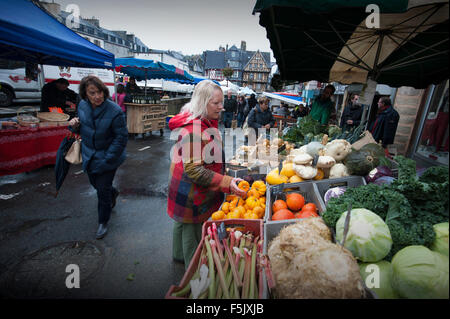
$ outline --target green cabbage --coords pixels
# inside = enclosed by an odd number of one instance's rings
[[[433,251],[424,246],[408,246],[396,253],[392,260],[392,270],[393,268],[392,285],[401,297],[416,299],[449,299],[449,261],[448,257]]]
[[[352,252],[354,257],[364,262],[376,262],[382,260],[389,252],[392,246],[392,238],[388,227],[381,217],[369,210],[361,208],[351,210],[350,222],[348,232],[344,246]],[[342,242],[344,230],[345,220],[348,212],[343,212],[336,225],[336,237],[339,242]]]
[[[398,294],[394,290],[391,283],[392,279],[392,268],[391,263],[383,260],[376,263],[363,263],[359,264],[361,276],[363,279],[367,287],[373,291],[381,299],[394,299],[399,298]]]
[[[449,224],[450,223],[446,222],[445,223],[441,223],[437,224],[434,225],[433,228],[436,234],[436,238],[431,247],[431,250],[438,252],[447,256],[449,256]]]

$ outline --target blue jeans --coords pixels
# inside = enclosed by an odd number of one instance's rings
[[[96,189],[97,193],[98,203],[98,224],[105,224],[109,221],[112,209],[112,203],[113,197],[119,192],[112,186],[113,180],[117,169],[105,172],[98,174],[94,174],[88,173],[89,180],[92,186]]]
[[[224,115],[223,119],[224,127],[227,128],[231,128],[231,126],[233,118],[233,112],[226,112],[226,111],[222,114]]]
[[[245,120],[245,116],[244,113],[238,113],[237,118],[237,127],[242,127]]]

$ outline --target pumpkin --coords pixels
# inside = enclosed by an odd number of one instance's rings
[[[293,211],[299,211],[305,204],[305,199],[301,194],[295,193],[290,193],[286,195],[286,203],[288,208]]]
[[[294,169],[293,167],[293,163],[285,163],[287,164],[283,165],[282,170],[281,169],[280,175],[283,175],[289,178],[296,174]]]
[[[316,176],[312,179],[317,180],[322,180],[324,177],[324,171],[320,168],[317,169],[317,173]]]
[[[267,174],[266,179],[267,183],[268,183],[271,185],[276,185],[284,183],[287,183],[288,179],[288,177],[283,175],[280,175],[278,172],[278,167]]]
[[[383,148],[383,147],[378,144],[374,143],[371,143],[367,144],[362,147],[361,147],[360,151],[367,151],[371,153],[372,153],[373,156],[379,158],[379,157],[383,157],[385,156],[385,152]]]
[[[225,218],[225,213],[223,211],[219,210],[219,211],[214,212],[211,217],[213,221],[214,220],[220,220]]]
[[[259,200],[260,196],[260,192],[259,194],[258,190],[252,188],[252,189],[249,190],[247,194],[248,197],[252,196],[258,198]]]
[[[244,180],[242,181],[238,184],[238,188],[247,192],[250,188],[250,186],[248,182]]]
[[[361,150],[354,150],[345,158],[344,163],[348,170],[351,175],[355,175],[364,176],[368,174],[372,169],[376,168],[379,164],[379,159],[373,152]]]
[[[246,203],[248,207],[248,208],[253,210],[256,206],[260,206],[260,204],[259,199],[253,196],[251,196],[247,198]]]
[[[283,209],[287,209],[288,208],[286,202],[283,200],[280,199],[275,201],[274,202],[272,206],[272,210],[274,213],[278,211],[279,210]]]
[[[266,185],[263,181],[259,180],[253,183],[251,188],[257,191],[261,197],[262,196],[265,195],[266,191]]]
[[[225,214],[229,212],[230,210],[229,205],[230,207],[230,203],[228,202],[224,202],[221,209]]]

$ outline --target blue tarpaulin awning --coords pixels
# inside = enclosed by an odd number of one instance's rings
[[[174,81],[179,83],[194,84],[194,77],[187,72],[172,65],[157,61],[131,58],[117,58],[115,61],[115,69],[117,72],[121,72],[133,77],[138,81],[154,79],[162,79],[170,81]]]
[[[297,105],[304,104],[305,102],[301,96],[295,96],[290,94],[274,93],[263,92],[263,95],[268,97],[271,98],[276,99],[289,103]]]
[[[34,4],[33,2],[26,0],[0,0],[0,58],[40,64],[81,67],[106,68],[112,69],[114,66],[114,55],[90,42],[71,30]]]

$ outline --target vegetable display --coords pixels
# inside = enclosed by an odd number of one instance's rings
[[[345,187],[334,187],[330,189],[326,191],[326,192],[324,195],[324,201],[326,205],[331,198],[336,198],[344,194],[347,188]]]
[[[436,252],[434,252],[423,246],[409,246],[399,251],[392,260],[393,275],[392,278],[392,285],[401,297],[417,299],[449,299],[449,261],[448,257]]]
[[[216,223],[212,226],[208,227],[208,235],[205,236],[201,254],[197,268],[189,283],[172,294],[173,297],[183,297],[195,299],[225,299],[234,298],[253,299],[262,298],[260,287],[262,283],[262,273],[265,269],[262,257],[262,240],[250,232],[244,234],[232,228],[227,232],[227,237],[219,241]]]
[[[446,222],[445,223],[441,223],[434,225],[433,226],[434,232],[435,230],[436,235],[435,239],[430,248],[434,251],[440,253],[444,255],[449,256],[449,224],[450,223]]]
[[[356,258],[364,262],[376,262],[382,260],[390,251],[392,244],[392,240],[388,226],[384,222],[378,215],[366,209],[353,209],[351,212],[350,221],[347,236],[345,240],[345,247],[351,251]],[[338,242],[343,242],[344,226],[347,212],[344,212],[341,216],[336,225],[336,238]]]
[[[360,271],[361,275],[367,286],[373,291],[374,291],[378,298],[383,299],[395,299],[399,298],[397,292],[393,289],[392,284],[392,278],[393,272],[391,263],[383,260],[376,263],[359,263]]]
[[[364,294],[363,284],[357,263],[351,252],[344,248],[331,242],[331,233],[320,217],[311,217],[286,226],[280,232],[269,244],[268,250],[275,286],[273,291],[276,298],[329,298],[347,298],[362,298]]]
[[[396,252],[405,247],[413,245],[421,245],[430,247],[436,236],[433,225],[443,222],[448,222],[448,196],[449,192],[448,171],[444,174],[442,169],[428,168],[419,179],[415,173],[415,162],[400,156],[394,158],[399,165],[399,178],[390,184],[381,185],[371,184],[354,188],[348,188],[345,193],[338,197],[329,199],[326,209],[321,216],[330,227],[335,228],[336,224],[342,213],[347,210],[347,206],[350,202],[353,208],[365,208],[379,215],[385,222],[389,228],[393,243],[391,251],[386,258],[390,260]],[[438,173],[440,178],[433,179]]]

